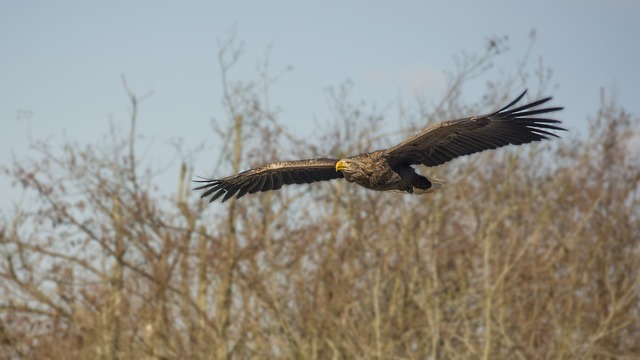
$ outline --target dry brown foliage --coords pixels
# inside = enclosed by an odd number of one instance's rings
[[[487,359],[640,358],[640,159],[637,154],[638,120],[611,101],[604,100],[584,139],[568,134],[556,142],[497,151],[459,160],[432,173],[451,181],[441,193],[423,197],[371,192],[342,181],[286,189],[207,207],[191,189],[190,164],[183,165],[174,195],[157,193],[153,174],[136,155],[135,116],[139,99],[130,91],[133,109],[130,134],[113,130],[110,142],[100,145],[69,143],[59,149],[46,142],[33,143],[41,157],[17,160],[4,173],[25,189],[24,200],[2,224],[0,251],[0,357],[34,359],[152,359],[197,358],[404,359],[479,358]],[[377,127],[385,117],[365,104],[349,102],[349,84],[330,93],[335,121],[317,147],[284,131],[267,101],[267,82],[235,83],[225,79],[225,102],[231,122],[218,125],[224,144],[217,175],[273,159],[333,154],[337,156],[389,145]],[[507,86],[492,86],[484,103],[465,108],[459,99],[461,84],[483,70],[499,50],[493,41],[484,55],[465,59],[444,100],[432,109],[421,108],[410,121],[422,127],[425,119],[457,116],[462,111],[486,109],[512,95]],[[232,41],[221,45],[220,60],[224,75],[240,54]]]

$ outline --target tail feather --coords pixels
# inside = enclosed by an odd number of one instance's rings
[[[427,177],[432,186],[425,190],[424,189],[420,189],[414,186],[413,191],[414,194],[423,194],[432,193],[442,189],[447,182],[444,180],[439,179],[435,178]]]

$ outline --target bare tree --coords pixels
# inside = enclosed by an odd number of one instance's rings
[[[639,135],[639,119],[605,96],[585,139],[570,135],[558,142],[486,153],[431,170],[452,180],[445,190],[428,197],[413,197],[367,191],[340,181],[257,194],[210,209],[191,191],[192,165],[185,162],[178,175],[174,194],[162,194],[155,190],[155,172],[139,157],[136,124],[142,97],[126,87],[132,112],[126,131],[113,124],[108,141],[97,145],[68,141],[59,148],[44,140],[31,143],[39,156],[17,159],[2,171],[24,190],[24,199],[2,223],[0,234],[0,358],[248,358],[346,358],[414,359],[435,358],[634,358],[640,355],[639,303],[640,271],[640,165],[629,144]],[[286,70],[272,75],[268,60],[261,64],[255,82],[234,81],[231,74],[243,51],[234,34],[218,45],[226,117],[213,125],[222,142],[217,172],[235,171],[285,156],[344,155],[387,145],[388,139],[407,135],[380,132],[386,114],[371,104],[356,100],[349,81],[328,92],[333,123],[313,146],[285,130],[270,102],[269,90]],[[505,40],[491,39],[482,54],[462,55],[443,100],[430,104],[421,98],[403,114],[416,128],[428,121],[484,110],[502,102],[511,86],[523,81],[533,82],[522,65],[487,87],[487,96],[471,106],[462,101],[463,84],[490,71],[492,61],[507,50]],[[537,72],[538,87],[548,84],[548,72]]]

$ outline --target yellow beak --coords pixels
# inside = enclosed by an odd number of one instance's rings
[[[336,171],[339,171],[344,170],[349,168],[348,164],[343,160],[339,160],[336,164]]]

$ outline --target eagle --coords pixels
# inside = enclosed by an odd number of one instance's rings
[[[280,189],[283,185],[304,184],[343,178],[371,190],[382,191],[396,191],[412,194],[421,194],[433,192],[441,188],[444,181],[423,176],[415,172],[413,165],[422,165],[431,167],[443,164],[455,158],[509,145],[520,145],[559,136],[549,131],[567,131],[559,125],[561,121],[537,115],[560,111],[564,107],[539,107],[553,98],[548,97],[517,107],[513,107],[526,95],[526,89],[521,95],[504,107],[490,114],[443,121],[426,128],[409,138],[392,147],[339,159],[333,158],[320,158],[275,162],[219,179],[202,179],[193,181],[202,184],[193,190],[204,190],[200,198],[210,197],[209,203],[221,198],[223,203],[235,196],[239,199],[247,194],[276,190]]]

